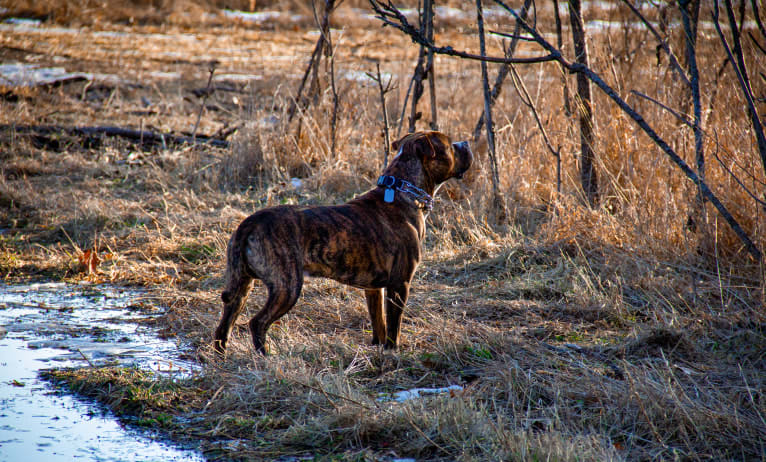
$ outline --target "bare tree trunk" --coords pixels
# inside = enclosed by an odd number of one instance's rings
[[[584,193],[589,203],[592,207],[597,205],[599,201],[598,194],[598,182],[594,164],[595,156],[593,149],[594,138],[591,95],[590,81],[583,73],[577,73],[577,105],[579,116],[581,148],[580,169],[581,182]],[[589,67],[585,34],[582,17],[582,8],[580,0],[569,0],[570,20],[576,58],[576,63]]]
[[[695,142],[695,155],[697,174],[703,182],[705,178],[705,156],[703,146],[702,116],[700,95],[699,72],[696,59],[697,25],[700,4],[700,0],[679,0],[679,4],[685,35],[686,51],[685,55],[689,76],[689,86],[693,107],[693,127]],[[698,188],[693,215],[697,217],[697,221],[705,222],[704,199],[701,189]],[[688,222],[692,231],[696,228],[693,216],[690,214]]]
[[[499,188],[499,176],[495,148],[491,104],[491,95],[488,80],[487,62],[481,60],[481,68],[484,97],[484,112],[488,150],[491,165],[492,185],[494,205],[500,205],[501,203]],[[480,55],[485,57],[486,53],[483,18],[483,14],[481,0],[476,0],[478,29],[480,44]]]

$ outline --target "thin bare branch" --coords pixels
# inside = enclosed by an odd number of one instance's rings
[[[632,11],[654,36],[659,43],[661,48],[663,49],[668,56],[672,66],[687,86],[691,87],[691,81],[667,42],[656,29],[634,5],[628,0],[620,0]]]
[[[513,40],[518,40],[523,41],[534,42],[534,39],[530,37],[518,35],[514,33],[515,34],[510,34],[497,31],[489,30],[488,33],[493,35],[497,35],[502,37],[509,38]]]
[[[564,102],[565,115],[570,118],[573,112],[570,97],[568,78],[563,67],[559,62],[560,75],[562,86],[562,91]],[[553,0],[555,24],[558,49],[563,50],[563,40],[562,25],[559,10],[559,5],[558,0]]]
[[[684,115],[661,102],[651,97],[636,90],[631,90],[631,93],[635,95],[645,99],[659,106],[670,113],[680,121],[687,125],[687,126],[694,129],[694,122]]]
[[[519,95],[523,104],[529,108],[532,113],[534,118],[543,137],[544,142],[547,148],[557,161],[557,193],[561,194],[561,160],[560,149],[554,149],[534,103],[523,81],[513,65],[510,65],[512,80],[514,87]]]
[[[431,114],[431,119],[430,126],[432,130],[438,130],[437,110],[434,54],[433,50],[429,49],[427,54],[426,65],[426,70],[429,86],[429,90]],[[426,10],[426,36],[429,41],[433,43],[434,29],[433,22],[434,18],[433,7],[433,0],[427,0],[423,3]]]
[[[738,184],[754,201],[760,205],[766,210],[766,202],[760,199],[745,186],[744,184],[726,164],[722,161],[718,155],[719,146],[718,137],[717,131],[716,130],[715,135],[716,150],[712,153],[718,162],[726,171]]]
[[[766,136],[764,135],[763,126],[755,106],[753,94],[740,44],[739,33],[730,0],[725,0],[724,4],[726,8],[733,40],[734,44],[734,51],[730,48],[721,28],[719,17],[719,7],[718,0],[715,0],[712,16],[715,27],[720,39],[729,59],[732,63],[739,82],[742,93],[745,98],[751,123],[756,137],[759,152],[764,170],[766,173]]]
[[[388,83],[384,86],[380,70],[380,63],[376,61],[376,76],[366,71],[366,75],[378,84],[384,123],[384,144],[383,148],[384,158],[384,168],[388,163],[388,154],[391,145],[389,131],[390,133],[385,95],[393,89],[392,83],[393,77],[389,78]]]
[[[494,129],[492,121],[491,95],[488,80],[488,71],[486,61],[481,61],[481,66],[482,82],[484,97],[484,117],[486,129],[486,135],[492,172],[493,200],[497,203],[499,199],[499,177],[494,138]],[[477,18],[478,30],[480,45],[480,52],[483,57],[485,54],[485,41],[483,21],[483,14],[481,0],[476,0]]]
[[[759,30],[763,38],[766,38],[766,29],[763,24],[760,17],[760,13],[758,5],[758,0],[751,0],[751,4],[754,15],[755,20]]]
[[[629,105],[597,74],[586,66],[578,63],[571,63],[564,58],[558,50],[533,28],[520,18],[516,12],[500,0],[493,0],[515,17],[522,26],[546,51],[571,72],[584,73],[605,94],[627,114],[682,171],[691,181],[701,189],[703,196],[713,204],[739,238],[752,257],[757,261],[762,261],[762,253],[723,204],[708,186],[668,144],[654,130],[633,108]]]
[[[550,55],[526,58],[513,58],[489,56],[483,56],[453,49],[451,46],[442,47],[436,45],[431,42],[416,28],[409,23],[406,18],[389,0],[384,4],[377,0],[369,0],[377,16],[384,24],[395,28],[403,32],[412,39],[414,43],[421,45],[433,51],[434,53],[474,60],[495,63],[506,64],[530,64],[550,62],[556,60],[555,56]]]
[[[499,68],[491,93],[490,106],[494,105],[502,90],[503,83],[509,72],[509,64],[504,64]],[[510,43],[505,50],[505,55],[507,58],[512,57],[519,42],[522,39],[519,34],[520,30],[520,25],[516,24],[514,27],[514,32]],[[485,116],[483,111],[475,126],[473,136],[474,141],[478,140],[485,121]],[[533,0],[525,0],[520,11],[520,16],[526,20],[530,8],[534,5]]]

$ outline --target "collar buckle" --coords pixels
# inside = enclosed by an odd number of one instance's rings
[[[414,202],[417,207],[429,211],[433,209],[433,199],[428,193],[405,180],[399,179],[393,176],[387,175],[383,175],[378,178],[377,185],[386,189],[386,193],[384,197],[386,202],[393,202],[393,194],[394,190],[411,196]]]

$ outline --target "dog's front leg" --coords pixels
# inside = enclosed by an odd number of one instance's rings
[[[386,288],[386,336],[385,349],[395,349],[398,343],[398,339],[400,332],[401,317],[408,298],[410,284],[405,282],[400,285],[394,286],[390,286]]]
[[[383,314],[384,299],[383,296],[383,288],[379,289],[366,289],[365,294],[371,321],[373,337],[372,338],[372,345],[379,345],[385,343],[386,333],[386,326]]]

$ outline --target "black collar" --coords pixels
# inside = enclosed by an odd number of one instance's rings
[[[377,185],[385,189],[384,197],[384,201],[390,203],[394,201],[396,191],[406,194],[412,197],[415,204],[420,208],[429,211],[433,209],[433,199],[428,193],[405,180],[399,179],[393,176],[385,175],[381,175],[378,180]]]

